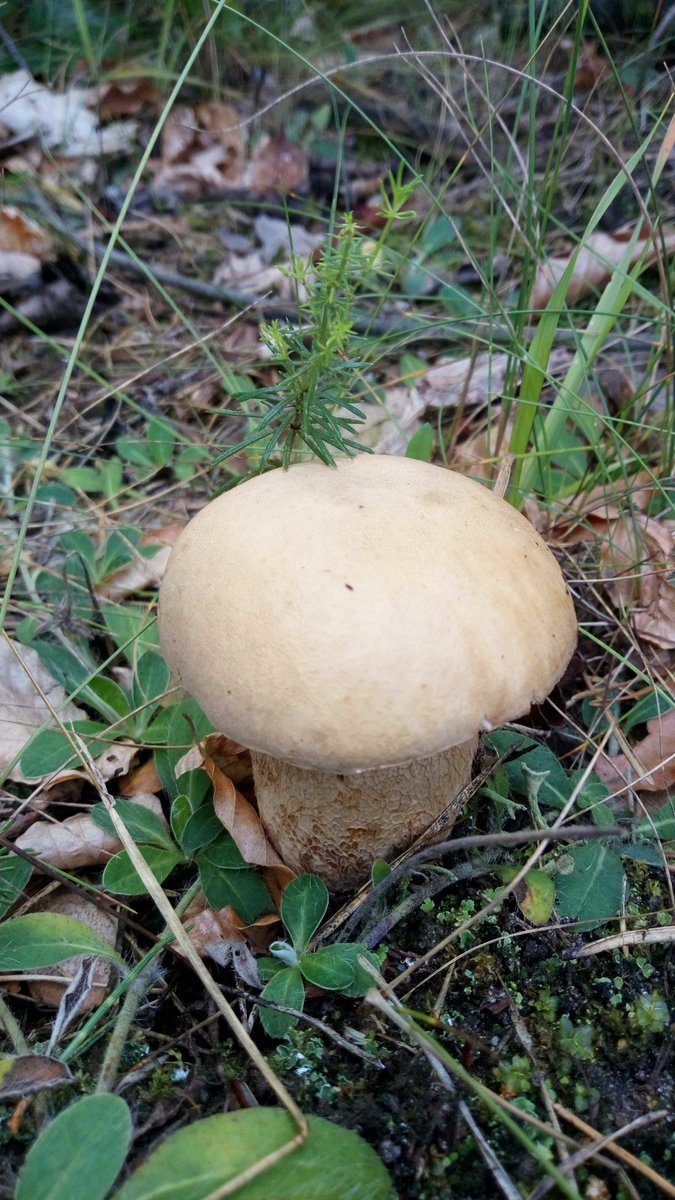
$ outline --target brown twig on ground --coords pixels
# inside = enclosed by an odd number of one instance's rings
[[[672,1115],[666,1110],[661,1110],[657,1113],[647,1114],[612,1134],[604,1136],[577,1115],[558,1103],[554,1103],[554,1107],[558,1115],[592,1139],[595,1145],[588,1148],[591,1154],[597,1149],[604,1148],[627,1165],[640,1173],[668,1196],[675,1199],[675,1186],[643,1161],[621,1147],[614,1144],[613,1138],[623,1136],[637,1127],[641,1127],[655,1120],[661,1120]]]

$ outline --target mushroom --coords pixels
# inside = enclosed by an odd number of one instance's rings
[[[291,869],[319,874],[331,888],[340,889],[364,880],[373,861],[404,849],[443,812],[451,823],[462,801],[457,796],[469,781],[479,733],[522,715],[547,695],[567,665],[577,641],[574,608],[557,562],[526,518],[483,486],[449,470],[412,459],[364,454],[330,468],[313,461],[259,475],[213,500],[188,524],[174,547],[161,588],[159,610],[161,648],[166,660],[218,730],[251,748],[259,813],[271,841]]]

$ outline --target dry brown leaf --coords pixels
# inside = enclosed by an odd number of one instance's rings
[[[270,137],[262,140],[257,144],[243,172],[241,184],[259,194],[272,193],[285,194],[289,192],[299,193],[306,192],[309,186],[309,164],[307,156],[302,148],[282,137]]]
[[[50,895],[40,911],[68,916],[83,922],[103,940],[112,946],[116,941],[118,923],[115,917],[85,898],[58,890]],[[83,956],[76,956],[53,967],[41,970],[41,975],[50,975],[61,982],[48,983],[41,980],[29,982],[28,986],[32,996],[46,1006],[58,1008],[64,993],[64,989],[81,968]],[[83,1003],[80,1011],[87,1012],[99,1005],[106,996],[111,972],[110,960],[98,958],[95,965],[92,988]]]
[[[53,248],[52,239],[36,224],[28,219],[16,208],[10,206],[0,207],[0,278],[19,280],[28,278],[38,272],[42,262],[50,256]]]
[[[220,770],[205,746],[204,766],[214,785],[213,805],[217,816],[225,828],[231,835],[246,862],[260,866],[283,866],[282,861],[268,840],[259,817],[252,805],[238,791],[231,779]]]
[[[628,501],[631,511],[645,512],[654,493],[653,477],[647,472],[640,472],[630,480],[629,489],[624,482],[617,481],[614,485],[600,485],[588,491],[582,491],[562,508],[541,510],[547,540],[551,545],[568,546],[601,538],[610,540],[614,523],[625,517]]]
[[[28,141],[34,138],[49,149],[58,149],[61,156],[100,159],[101,155],[124,152],[130,149],[136,130],[134,122],[116,123],[100,130],[98,118],[91,110],[90,106],[94,93],[87,89],[72,87],[65,93],[57,93],[37,82],[27,70],[19,70],[0,78],[0,108],[2,123],[12,141]]]
[[[268,265],[261,251],[255,250],[246,254],[232,254],[215,269],[213,276],[213,282],[215,286],[234,289],[243,293],[253,295],[273,291],[279,298],[290,301],[298,294],[301,300],[307,295],[304,285],[298,287],[280,265]]]
[[[578,255],[566,297],[567,304],[573,304],[580,298],[605,284],[615,267],[620,263],[632,234],[631,230],[625,228],[609,234],[599,231],[590,235]],[[531,305],[534,310],[544,308],[549,301],[556,286],[562,277],[570,261],[573,251],[567,254],[549,258],[540,268],[531,294]],[[675,250],[675,229],[664,229],[655,249],[650,235],[638,239],[631,256],[629,267],[634,266],[647,246],[647,264],[653,263],[661,252],[662,245],[668,255]]]
[[[0,1102],[4,1103],[10,1098],[16,1099],[46,1090],[65,1086],[73,1082],[73,1076],[68,1067],[54,1058],[40,1054],[31,1055],[27,1054],[10,1058],[3,1056],[2,1063],[2,1073],[0,1077]]]
[[[275,915],[265,916],[250,926],[245,926],[234,909],[228,905],[218,910],[210,908],[203,893],[199,893],[191,903],[181,920],[200,957],[210,957],[221,966],[232,962],[236,970],[242,964],[246,970],[246,960],[241,960],[241,951],[250,944],[257,952],[262,953],[268,949],[274,928],[280,919]],[[177,954],[184,955],[177,942],[174,947]]]
[[[606,58],[601,54],[598,44],[584,40],[581,45],[577,65],[575,80],[575,91],[589,91],[609,75],[610,69]]]
[[[118,786],[119,794],[124,797],[134,799],[143,793],[159,793],[162,789],[163,785],[156,768],[154,756],[140,766],[129,772],[125,778],[121,779]]]
[[[64,721],[79,720],[87,715],[72,702],[66,703],[66,691],[53,678],[42,664],[36,651],[31,648],[12,643],[4,636],[0,641],[0,770],[6,768],[23,749],[36,731],[48,720],[53,723],[50,708],[40,695],[30,678],[30,673],[52,707]],[[8,777],[18,782],[27,782],[17,764]]]
[[[424,407],[424,403],[414,390],[400,385],[387,387],[381,404],[364,402],[359,405],[365,417],[364,423],[358,427],[359,441],[373,449],[376,453],[397,454],[403,455],[411,438],[421,424],[418,418]],[[349,415],[345,409],[337,415]]]
[[[2,206],[0,210],[0,251],[17,251],[34,257],[39,260],[48,257],[53,249],[53,240],[50,235],[34,222],[30,220],[16,208],[12,206]]]
[[[135,592],[157,587],[162,579],[172,548],[184,527],[179,524],[173,524],[157,529],[150,530],[141,537],[139,547],[159,547],[151,557],[145,557],[136,550],[132,562],[115,573],[96,587],[96,593],[107,598],[119,599]]]
[[[34,822],[32,826],[16,838],[14,843],[18,848],[32,853],[43,862],[58,869],[70,871],[81,867],[104,866],[113,855],[123,848],[120,840],[104,832],[92,819],[88,813],[79,813],[60,822],[42,820]],[[157,796],[149,794],[138,794],[133,797],[133,801],[152,811],[158,816],[162,816],[161,804]]]
[[[597,773],[609,787],[619,789],[629,782],[636,791],[655,792],[675,786],[675,709],[660,717],[647,722],[648,735],[633,747],[633,753],[644,777],[637,779],[635,767],[625,755],[621,754],[613,758],[601,757],[596,766]]]
[[[600,551],[600,562],[607,589],[614,604],[630,614],[633,626],[637,634],[661,649],[675,648],[675,584],[672,580],[675,563],[674,543],[675,535],[675,523],[647,517],[637,512],[610,523]]]
[[[173,109],[164,127],[161,163],[156,170],[155,181],[157,187],[166,187],[188,198],[197,199],[202,195],[240,186],[246,142],[245,131],[238,127],[240,120],[236,110],[230,106],[213,101],[202,104],[195,110],[184,106]]]
[[[423,403],[423,407],[435,409],[457,406],[463,404],[473,408],[485,405],[503,396],[506,374],[511,358],[505,353],[486,352],[438,363],[416,380],[415,389]],[[547,371],[552,375],[563,375],[573,357],[568,350],[561,348],[551,352]]]
[[[136,75],[130,74],[125,77],[112,80],[101,87],[97,98],[99,114],[102,120],[107,121],[117,118],[137,115],[144,107],[155,104],[158,98],[157,92],[153,82],[144,74]]]
[[[249,190],[258,194],[306,191],[309,181],[309,168],[307,156],[303,150],[283,137],[266,136],[259,141],[247,160],[247,138],[238,113],[232,106],[212,101],[199,105],[195,110],[185,107],[174,109],[164,127],[162,158],[155,175],[156,186],[169,188],[187,198],[196,199],[201,196],[231,190]]]

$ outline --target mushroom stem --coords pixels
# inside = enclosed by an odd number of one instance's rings
[[[300,767],[264,753],[252,751],[253,770],[259,813],[268,835],[284,862],[296,872],[319,874],[331,890],[342,890],[365,881],[375,858],[387,859],[410,844],[446,810],[448,820],[443,832],[446,836],[458,815],[460,804],[452,804],[469,782],[478,739],[473,739],[428,757],[393,766],[341,774]]]

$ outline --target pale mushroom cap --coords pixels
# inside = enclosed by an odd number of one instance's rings
[[[162,651],[188,693],[194,696],[216,728],[242,744],[303,766],[347,773],[426,757],[520,715],[549,693],[572,655],[577,639],[574,609],[557,562],[526,518],[483,486],[443,468],[400,457],[362,455],[331,468],[319,463],[302,464],[258,476],[209,503],[183,531],[172,553],[161,590],[159,618]]]

